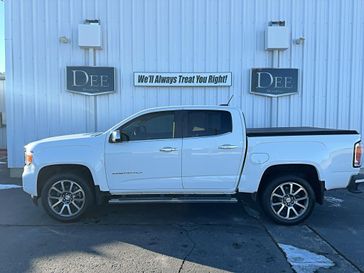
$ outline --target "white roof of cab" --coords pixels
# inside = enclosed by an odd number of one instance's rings
[[[145,112],[161,111],[168,110],[221,110],[234,109],[238,109],[235,107],[230,106],[212,105],[178,105],[174,106],[166,106],[150,108],[141,111],[138,113]]]

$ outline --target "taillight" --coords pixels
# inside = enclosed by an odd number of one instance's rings
[[[362,147],[360,142],[357,142],[354,147],[354,153],[353,166],[356,167],[361,167],[361,161],[362,151]]]

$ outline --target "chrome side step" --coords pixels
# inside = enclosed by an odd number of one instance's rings
[[[238,199],[230,197],[223,197],[219,198],[215,197],[169,197],[171,198],[165,197],[152,197],[150,198],[146,197],[140,198],[124,197],[122,198],[117,198],[111,199],[109,200],[109,204],[122,204],[145,203],[234,203],[238,202]]]

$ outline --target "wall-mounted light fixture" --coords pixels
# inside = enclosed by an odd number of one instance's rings
[[[300,37],[296,39],[295,38],[294,42],[296,45],[300,45],[304,43],[305,39],[304,37]]]
[[[63,44],[66,44],[70,43],[70,39],[65,36],[61,36],[60,38],[59,36],[59,42]]]

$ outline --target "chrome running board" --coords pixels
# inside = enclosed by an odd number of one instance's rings
[[[216,197],[149,197],[151,198],[145,197],[141,197],[137,198],[133,197],[123,197],[121,198],[114,198],[109,200],[109,204],[122,204],[145,203],[234,203],[238,202],[238,199],[231,197],[220,197],[222,198]]]

